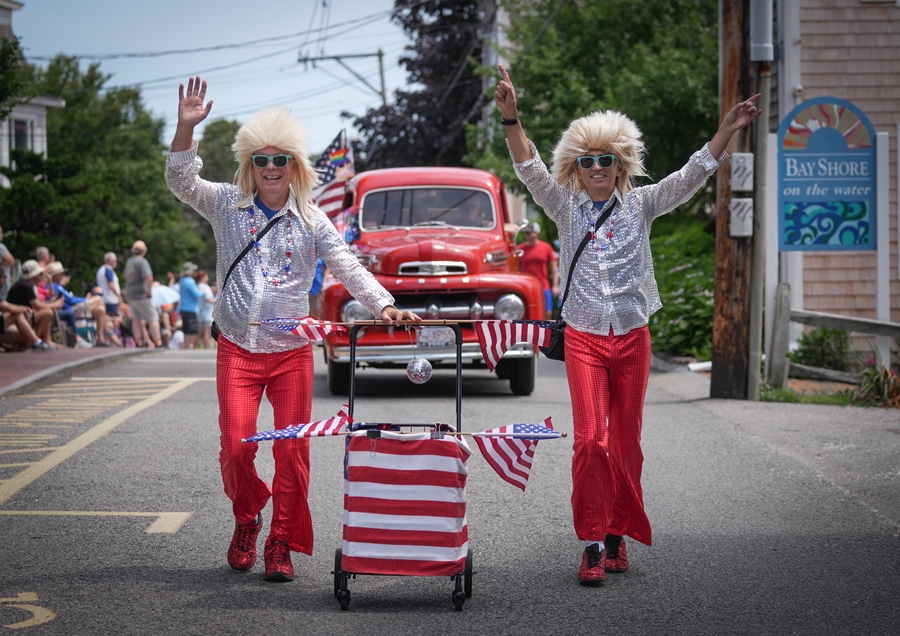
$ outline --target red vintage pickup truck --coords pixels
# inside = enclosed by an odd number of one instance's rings
[[[395,298],[397,308],[410,309],[426,319],[470,320],[477,319],[544,319],[542,284],[535,277],[518,271],[514,240],[518,227],[511,224],[504,186],[495,175],[478,169],[431,167],[373,170],[359,174],[346,184],[340,226],[359,260]],[[435,368],[456,363],[455,336],[450,328],[430,325],[414,331],[375,326],[366,328],[357,341],[356,365],[380,368],[404,368],[414,356],[413,337],[416,345],[415,356],[428,359]],[[319,301],[319,319],[331,321],[372,320],[372,314],[348,293],[337,278],[326,276]],[[536,347],[522,344],[509,349],[495,371],[498,377],[509,380],[510,389],[517,395],[530,395],[534,387]],[[334,395],[346,395],[349,390],[349,339],[346,333],[330,333],[324,343],[329,389]],[[486,368],[477,337],[471,323],[462,323],[464,368]]]

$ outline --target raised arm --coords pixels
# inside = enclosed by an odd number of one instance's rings
[[[194,128],[208,116],[213,104],[212,99],[204,105],[207,89],[207,83],[197,76],[189,79],[186,92],[183,84],[179,85],[178,117],[176,130],[171,147],[172,152],[190,150],[192,146]]]
[[[710,154],[718,160],[725,151],[730,140],[734,133],[756,120],[762,114],[762,110],[757,108],[753,103],[762,95],[756,94],[750,98],[735,105],[724,117],[716,134],[710,142],[708,147]]]
[[[498,68],[502,77],[494,95],[495,102],[504,120],[518,120],[517,100],[514,87],[505,68],[500,64]],[[520,120],[513,124],[504,126],[512,155],[516,162],[520,163],[532,158],[532,153]]]

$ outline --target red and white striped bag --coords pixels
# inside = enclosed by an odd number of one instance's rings
[[[345,483],[342,570],[352,573],[422,576],[454,575],[464,570],[468,546],[466,511],[466,495],[467,461],[471,452],[465,440],[452,436],[432,440],[429,433],[399,433],[382,431],[379,439],[369,439],[363,430],[349,436],[345,462]]]

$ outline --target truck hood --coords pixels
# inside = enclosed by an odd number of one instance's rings
[[[379,236],[367,237],[366,243],[357,246],[362,262],[374,273],[386,275],[433,275],[474,274],[492,271],[506,266],[506,248],[501,238],[493,232],[458,232],[444,229],[432,232],[416,229],[408,231],[395,231]]]

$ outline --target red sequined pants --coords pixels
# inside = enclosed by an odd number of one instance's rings
[[[275,428],[279,429],[310,421],[314,366],[311,346],[280,353],[252,353],[220,337],[217,350],[217,386],[220,415],[221,444],[220,461],[225,493],[231,499],[236,520],[240,523],[250,523],[272,497],[273,505],[272,521],[269,537],[287,541],[291,550],[312,555],[313,545],[313,526],[308,504],[309,474],[309,439],[271,441],[275,467],[272,489],[258,475],[254,464],[258,443],[242,443],[241,439],[256,434],[259,407],[264,390],[273,407]]]
[[[577,331],[570,326],[566,331],[565,346],[567,374],[573,408],[574,430],[573,484],[572,505],[575,529],[580,541],[603,540],[606,534],[627,535],[647,545],[651,544],[651,528],[644,510],[640,480],[643,460],[640,444],[643,407],[648,382],[650,363],[650,340],[648,327],[633,330],[621,336],[603,336]]]

